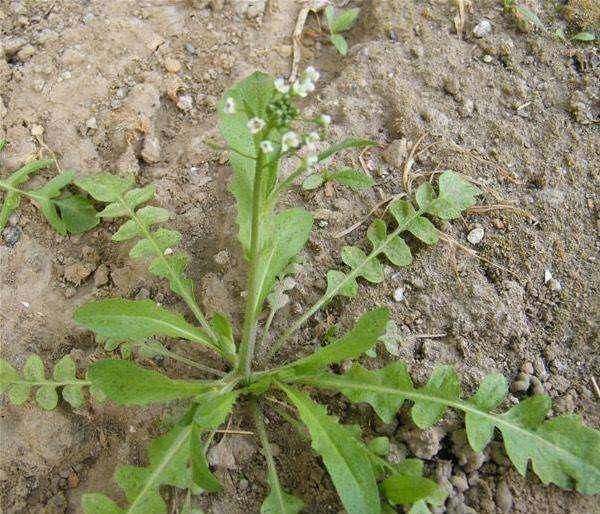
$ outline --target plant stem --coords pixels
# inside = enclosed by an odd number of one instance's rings
[[[406,218],[406,220],[387,236],[387,238],[374,248],[370,254],[356,267],[346,274],[346,278],[337,285],[328,291],[288,328],[271,349],[267,355],[265,362],[270,361],[291,335],[303,325],[313,314],[319,310],[326,304],[346,285],[357,278],[365,266],[380,255],[391,241],[410,226],[412,222],[422,214],[424,210],[420,208],[412,215]]]
[[[259,254],[260,250],[260,227],[261,223],[263,174],[263,153],[257,148],[259,157],[256,162],[253,186],[253,197],[250,252],[249,259],[250,264],[242,339],[239,350],[239,369],[247,378],[251,371],[251,365],[254,354],[256,338],[256,327],[259,307],[258,272],[260,264]]]
[[[186,289],[182,283],[178,275],[174,270],[166,258],[146,225],[139,217],[136,213],[127,203],[121,195],[119,198],[121,204],[127,211],[132,220],[139,226],[145,238],[150,242],[154,249],[157,257],[162,260],[168,270],[173,281],[176,282],[179,296],[182,298],[191,310],[198,321],[213,341],[219,340],[205,317],[195,299]]]
[[[283,493],[277,472],[275,462],[270,443],[269,442],[262,414],[255,400],[250,403],[250,405],[254,420],[263,450],[264,455],[267,463],[268,482],[272,493],[276,494],[279,497],[277,502],[281,505],[284,505]]]
[[[156,353],[163,356],[168,357],[200,370],[222,377],[226,375],[226,373],[222,371],[216,369],[209,366],[204,365],[193,360],[178,354],[163,347],[161,350],[156,351]]]
[[[274,309],[269,310],[269,314],[264,326],[259,347],[259,352],[262,352],[266,345],[268,336],[269,336],[269,331],[275,315],[277,311]]]

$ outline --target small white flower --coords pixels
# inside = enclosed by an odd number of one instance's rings
[[[169,247],[170,248],[166,248],[163,253],[165,255],[170,255],[174,253],[173,249]]]
[[[297,81],[295,81],[292,86],[292,90],[294,94],[303,98],[307,96],[308,92],[307,88],[306,87],[306,83],[301,83]]]
[[[274,82],[275,88],[280,92],[284,94],[288,93],[290,89],[290,85],[286,84],[284,79],[282,78],[276,78]]]
[[[249,119],[247,126],[248,128],[252,134],[256,134],[260,132],[266,125],[266,123],[263,119],[256,117]]]
[[[295,148],[299,146],[300,142],[297,134],[293,131],[289,131],[282,136],[282,144],[283,152],[290,148]]]
[[[234,99],[232,97],[228,97],[225,102],[224,111],[227,114],[235,114],[236,112],[236,107]]]
[[[320,73],[312,66],[308,66],[305,71],[305,75],[310,82],[314,82],[318,81],[320,77]]]
[[[266,154],[271,153],[274,151],[274,147],[271,141],[267,140],[263,140],[265,141],[261,141],[260,146],[262,152]]]
[[[323,124],[321,125],[327,126],[331,124],[331,120],[332,120],[331,116],[326,114],[323,114],[319,117],[318,122],[318,123]]]
[[[313,143],[319,141],[320,139],[320,135],[315,131],[311,132],[310,132],[307,137],[309,143]]]

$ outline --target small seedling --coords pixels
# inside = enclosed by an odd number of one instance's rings
[[[55,164],[53,159],[31,161],[5,179],[0,179],[0,190],[4,190],[5,194],[0,213],[0,231],[4,229],[11,215],[19,207],[22,197],[29,198],[56,231],[61,235],[82,233],[96,226],[99,221],[92,203],[86,198],[80,195],[66,193],[66,188],[75,180],[75,172],[69,171],[61,173],[39,188],[25,190],[18,187],[30,180],[32,174]],[[5,147],[6,141],[0,141],[0,151]]]
[[[337,10],[332,6],[328,6],[325,11],[327,23],[330,33],[330,40],[341,55],[346,56],[348,51],[348,44],[342,33],[350,29],[355,24],[360,12],[360,8]]]
[[[507,379],[495,372],[485,377],[473,395],[462,395],[459,375],[448,365],[436,368],[425,385],[415,386],[406,366],[398,361],[376,370],[358,362],[366,352],[372,355],[378,342],[393,343],[395,327],[386,308],[376,308],[358,317],[352,328],[335,337],[330,329],[326,343],[307,356],[275,366],[268,365],[280,350],[319,311],[339,297],[357,298],[362,287],[357,280],[380,284],[385,278],[383,260],[392,266],[409,267],[414,257],[406,238],[431,246],[440,238],[434,220],[454,220],[475,203],[481,191],[462,176],[451,171],[442,172],[436,185],[424,181],[411,198],[395,200],[389,207],[389,219],[375,219],[366,232],[367,243],[342,248],[343,268],[328,271],[326,288],[318,299],[294,320],[285,321],[283,333],[270,338],[271,319],[289,299],[286,292],[293,288],[293,264],[308,240],[314,222],[311,214],[301,207],[277,208],[283,193],[334,155],[347,149],[375,146],[371,141],[355,138],[317,150],[327,133],[328,116],[301,122],[296,100],[314,89],[319,74],[311,68],[294,85],[258,72],[233,86],[218,104],[221,133],[228,146],[233,175],[231,190],[237,201],[238,236],[248,268],[244,318],[241,327],[234,326],[227,314],[215,313],[209,321],[197,302],[192,282],[186,274],[188,256],[177,248],[181,239],[179,232],[158,226],[172,218],[167,210],[146,204],[154,195],[154,187],[135,188],[133,181],[104,173],[77,180],[77,185],[107,207],[98,214],[100,218],[125,220],[112,237],[115,242],[136,241],[129,252],[132,259],[149,259],[149,272],[168,280],[171,290],[187,304],[195,323],[149,300],[107,299],[91,301],[76,310],[75,322],[95,332],[109,350],[127,344],[127,356],[165,355],[164,363],[174,358],[196,370],[188,379],[173,379],[157,369],[148,370],[129,359],[108,358],[92,363],[84,381],[76,378],[73,362],[64,359],[57,364],[52,382],[45,379],[41,359],[32,355],[26,362],[23,377],[6,361],[0,361],[0,392],[7,391],[13,403],[24,403],[33,387],[38,387],[37,400],[45,408],[56,407],[58,387],[69,404],[80,406],[84,387],[120,405],[145,405],[179,400],[187,406],[184,416],[163,435],[150,444],[146,466],[120,466],[114,475],[126,498],[119,504],[101,493],[86,494],[82,501],[85,514],[167,514],[164,485],[188,490],[180,512],[192,513],[192,495],[222,491],[222,486],[209,467],[205,456],[219,428],[235,415],[252,421],[265,458],[267,494],[261,508],[261,514],[298,514],[305,504],[280,481],[268,434],[280,424],[265,425],[265,410],[297,431],[319,455],[348,514],[377,514],[395,512],[399,505],[412,514],[423,514],[444,503],[447,493],[438,483],[424,476],[423,461],[411,458],[392,462],[387,438],[363,439],[361,426],[344,424],[310,396],[313,391],[323,389],[338,392],[350,402],[368,404],[385,424],[391,422],[408,401],[413,422],[422,430],[437,424],[449,408],[462,412],[468,441],[474,452],[482,452],[498,431],[502,435],[505,451],[519,473],[525,475],[529,467],[542,482],[588,494],[600,493],[600,432],[583,425],[578,416],[564,415],[546,419],[552,405],[548,397],[537,395],[507,406]],[[213,352],[222,362],[215,368],[167,349],[158,339],[177,339]],[[296,160],[296,170],[284,176],[283,160]],[[260,315],[268,302],[272,312],[263,326]],[[335,372],[331,366],[352,361],[346,372]]]

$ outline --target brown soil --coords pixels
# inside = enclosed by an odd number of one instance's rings
[[[411,269],[388,269],[384,286],[361,285],[360,301],[332,303],[282,354],[282,359],[302,354],[319,344],[316,335],[336,320],[347,328],[356,316],[375,306],[386,306],[408,339],[400,351],[417,379],[424,380],[436,364],[450,363],[460,371],[469,392],[487,371],[500,371],[511,379],[528,367],[555,403],[554,412],[578,412],[592,426],[600,424],[600,410],[591,377],[599,377],[597,322],[599,285],[597,245],[600,96],[598,47],[565,45],[550,35],[565,24],[556,2],[525,2],[549,28],[549,32],[521,31],[496,0],[468,2],[462,40],[454,30],[455,2],[439,0],[411,1],[379,0],[349,2],[363,8],[358,25],[349,34],[350,53],[344,60],[335,53],[315,17],[310,17],[305,33],[302,65],[315,64],[325,76],[317,95],[325,112],[333,115],[332,139],[355,135],[378,139],[383,150],[366,153],[364,162],[379,184],[374,190],[356,194],[342,188],[290,193],[289,203],[304,203],[320,220],[310,242],[289,311],[278,317],[273,329],[281,330],[287,317],[311,303],[322,290],[325,271],[337,264],[341,245],[364,240],[364,225],[342,239],[333,236],[363,218],[381,198],[403,192],[402,173],[407,147],[423,137],[412,171],[416,174],[452,169],[478,180],[488,193],[484,203],[514,206],[471,215],[441,228],[462,244],[477,251],[484,260],[472,258],[450,243],[427,248],[414,245],[416,259]],[[225,160],[203,143],[217,138],[215,102],[227,86],[258,68],[283,77],[290,71],[291,36],[300,4],[291,0],[0,1],[0,139],[11,141],[4,153],[3,177],[37,152],[54,152],[62,169],[134,172],[140,184],[156,183],[159,203],[177,213],[175,222],[194,261],[191,269],[207,311],[222,310],[239,319],[245,272],[235,234],[233,199],[226,190],[229,173]],[[48,364],[69,353],[82,368],[103,354],[91,335],[74,325],[71,312],[88,299],[115,296],[150,297],[186,312],[164,285],[127,259],[127,247],[109,242],[114,226],[105,223],[85,236],[58,237],[26,200],[15,223],[21,231],[19,242],[0,245],[0,340],[2,357],[20,366],[29,353],[39,353]],[[143,463],[148,440],[160,433],[183,406],[122,409],[108,404],[73,410],[64,405],[47,414],[30,404],[15,408],[2,399],[0,504],[4,513],[80,513],[79,500],[85,490],[120,495],[112,476],[116,463]],[[509,468],[497,444],[480,456],[465,448],[458,418],[449,415],[440,428],[419,434],[403,416],[391,426],[378,423],[369,408],[349,406],[334,396],[322,396],[344,420],[360,421],[370,434],[389,434],[400,451],[425,456],[429,473],[453,490],[442,513],[590,513],[599,507],[595,499],[541,485],[534,476],[523,478]],[[226,437],[211,457],[227,493],[201,497],[199,505],[212,514],[256,513],[266,490],[263,460],[251,436]],[[306,444],[285,431],[272,430],[285,486],[306,501],[306,513],[338,513],[342,509],[321,466]],[[471,29],[485,17],[492,22],[491,33],[475,39]],[[477,225],[486,231],[483,240],[474,247],[465,237]],[[190,376],[189,370],[169,364],[170,374]],[[406,299],[395,303],[392,293],[403,286]],[[337,162],[361,166],[356,155]],[[237,415],[233,428],[251,428]],[[45,131],[42,140],[32,135],[38,125]],[[51,170],[40,174],[40,184],[55,172]],[[394,358],[381,351],[380,364]],[[442,338],[407,337],[442,333]],[[554,280],[543,281],[547,269]]]

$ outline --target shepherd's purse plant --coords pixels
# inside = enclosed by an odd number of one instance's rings
[[[285,320],[283,334],[271,334],[271,321],[287,300],[293,265],[312,232],[313,218],[303,207],[279,208],[279,201],[288,189],[321,172],[318,167],[340,151],[375,146],[370,140],[351,138],[328,147],[323,145],[332,118],[324,113],[310,119],[303,118],[296,102],[313,91],[320,74],[311,67],[293,85],[258,72],[228,89],[218,106],[221,133],[226,143],[233,174],[231,189],[237,204],[238,236],[248,269],[243,325],[236,328],[225,313],[214,313],[209,320],[197,301],[193,283],[186,274],[188,255],[177,248],[182,235],[160,225],[172,218],[168,210],[145,204],[153,199],[154,186],[135,188],[132,180],[104,173],[78,179],[75,184],[104,206],[98,218],[124,220],[112,237],[115,242],[131,241],[130,258],[148,260],[150,273],[168,280],[170,289],[186,303],[194,322],[150,300],[106,299],[91,301],[76,310],[74,321],[94,332],[109,352],[121,348],[121,357],[95,361],[80,380],[73,361],[66,356],[56,364],[52,377],[47,378],[40,357],[29,356],[21,374],[6,361],[0,361],[0,392],[7,391],[12,403],[24,403],[34,389],[38,403],[47,410],[57,406],[58,393],[75,408],[83,403],[86,387],[96,399],[106,398],[119,405],[145,405],[176,400],[188,402],[182,418],[150,445],[146,467],[120,466],[114,475],[127,501],[119,503],[96,491],[82,497],[85,514],[167,514],[163,485],[186,490],[180,512],[201,512],[192,507],[194,494],[219,492],[223,488],[207,464],[206,453],[219,429],[235,414],[248,413],[265,457],[268,492],[260,510],[261,514],[294,514],[303,511],[305,498],[296,497],[281,485],[264,415],[267,410],[298,431],[320,457],[348,514],[375,514],[395,512],[400,508],[412,514],[423,514],[444,503],[447,492],[434,481],[423,476],[423,462],[411,457],[398,462],[388,458],[390,446],[386,437],[364,441],[359,425],[345,425],[312,397],[314,391],[324,389],[340,393],[351,403],[368,403],[383,422],[391,422],[408,401],[413,422],[422,430],[437,424],[449,408],[463,413],[468,442],[475,452],[481,452],[499,432],[507,455],[522,476],[530,469],[544,483],[589,494],[600,493],[600,432],[585,426],[575,414],[546,419],[552,404],[547,396],[536,395],[503,409],[508,392],[506,379],[497,373],[485,376],[474,395],[463,396],[458,375],[449,365],[436,368],[425,385],[415,386],[404,363],[396,361],[380,369],[368,369],[358,361],[386,337],[393,323],[386,308],[377,308],[361,315],[344,335],[332,336],[312,354],[275,366],[275,355],[319,312],[337,297],[357,297],[361,281],[378,284],[384,280],[384,264],[408,268],[414,258],[405,236],[433,246],[440,237],[433,220],[454,220],[475,203],[480,190],[464,177],[451,171],[443,172],[435,183],[424,181],[412,196],[389,204],[387,219],[374,219],[366,232],[368,243],[342,248],[340,269],[329,270],[323,294],[296,319]],[[180,360],[205,378],[176,379],[135,363],[135,355]],[[207,349],[222,361],[218,368],[183,356],[160,343],[168,337]],[[358,170],[341,174],[329,173],[313,180],[314,188],[326,180],[338,180],[343,186],[370,187],[372,179]],[[346,372],[332,372],[332,366],[352,360]],[[294,171],[283,174],[283,161],[296,162]],[[269,307],[265,323],[261,314]]]

